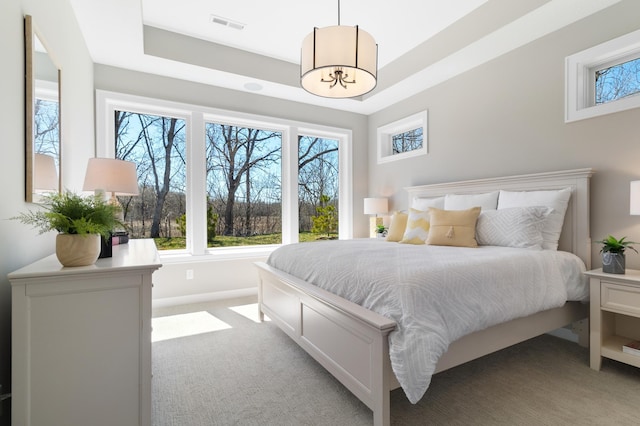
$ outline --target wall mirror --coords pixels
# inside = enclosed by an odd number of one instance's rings
[[[60,71],[47,51],[46,44],[38,34],[36,30],[31,16],[26,14],[25,19],[25,103],[26,109],[25,120],[25,162],[26,202],[37,202],[43,194],[61,191],[61,156],[60,101],[61,97],[60,82]]]

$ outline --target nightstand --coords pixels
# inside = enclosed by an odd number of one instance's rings
[[[601,268],[584,273],[590,277],[590,365],[592,369],[599,370],[601,366],[602,357],[608,358],[634,366],[640,367],[640,356],[630,354],[622,352],[622,345],[632,340],[640,340],[640,271],[627,269],[625,274],[613,274],[603,273]]]

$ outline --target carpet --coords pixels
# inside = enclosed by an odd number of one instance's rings
[[[372,425],[372,412],[272,323],[258,323],[255,298],[224,301],[158,309],[154,310],[153,377],[153,426],[263,425]],[[401,389],[391,392],[391,423],[395,425],[613,425],[639,424],[637,411],[640,404],[640,369],[604,359],[601,372],[589,369],[587,349],[553,336],[543,335],[436,375],[424,398],[416,406],[409,403]]]

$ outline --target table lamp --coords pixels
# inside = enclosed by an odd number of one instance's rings
[[[370,219],[370,237],[375,238],[376,236],[376,229],[378,225],[383,225],[383,218],[377,216],[380,214],[386,214],[388,211],[388,198],[364,198],[364,213],[368,215],[372,215]]]
[[[116,195],[139,195],[138,186],[136,164],[132,162],[117,159],[107,158],[90,158],[88,162],[83,189],[85,191],[94,191],[96,195],[101,194],[111,193],[110,202],[119,206]],[[112,253],[113,237],[106,241],[103,237],[100,258],[111,257]],[[125,217],[121,216],[119,219],[123,221]]]

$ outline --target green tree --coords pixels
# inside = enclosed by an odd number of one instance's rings
[[[320,204],[316,209],[316,215],[312,219],[313,223],[312,230],[313,233],[330,235],[333,231],[334,234],[337,231],[338,219],[335,205],[330,204],[330,197],[324,194],[320,196]]]
[[[218,213],[214,213],[212,204],[209,203],[207,209],[207,240],[210,244],[214,240],[217,234],[216,231],[218,223],[219,217]],[[176,218],[176,222],[178,229],[182,236],[186,236],[186,214],[182,214],[182,215]]]

